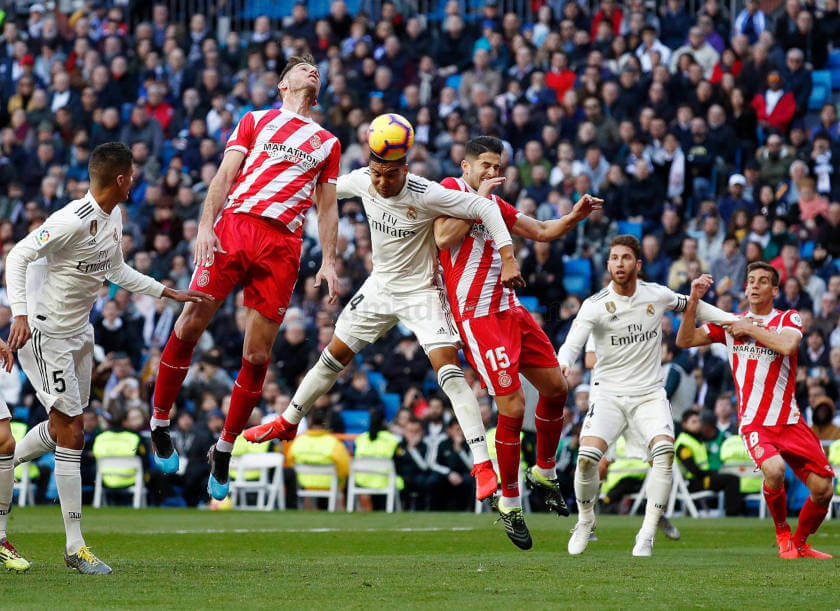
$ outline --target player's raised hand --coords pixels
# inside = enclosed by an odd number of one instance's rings
[[[585,193],[576,203],[573,208],[571,214],[576,218],[582,220],[588,217],[594,210],[600,210],[603,206],[604,200]]]
[[[206,293],[194,289],[180,290],[171,289],[167,287],[164,291],[162,296],[172,299],[179,302],[208,303],[215,301],[214,297]]]
[[[701,299],[706,294],[713,283],[713,279],[711,275],[707,274],[703,274],[691,282],[691,289],[690,298],[696,301]]]
[[[200,225],[195,239],[194,252],[194,262],[196,266],[210,267],[214,261],[215,252],[225,253],[222,247],[221,243],[212,226],[202,226]]]
[[[24,316],[16,316],[11,326],[8,341],[8,345],[11,350],[15,351],[23,347],[30,338],[31,334],[27,316],[23,315]]]
[[[497,187],[503,184],[506,180],[505,176],[501,176],[489,179],[488,179],[481,182],[477,192],[479,196],[487,198]]]
[[[754,320],[747,318],[743,318],[724,326],[725,330],[735,338],[738,339],[749,337],[753,328],[761,325],[760,321]]]
[[[323,264],[317,273],[313,286],[316,288],[320,288],[322,280],[325,280],[327,284],[329,300],[330,305],[336,303],[338,298],[338,279],[334,265]]]
[[[9,346],[4,341],[0,340],[0,363],[2,363],[2,367],[6,372],[10,372],[14,363],[14,358],[13,353]]]
[[[502,261],[501,280],[504,287],[509,288],[523,287],[527,284],[522,276],[517,262],[515,258],[503,258]]]

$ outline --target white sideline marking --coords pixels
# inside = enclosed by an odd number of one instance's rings
[[[142,534],[175,534],[182,535],[205,534],[222,534],[226,533],[239,534],[264,533],[322,533],[345,532],[453,532],[472,531],[477,529],[470,527],[403,527],[399,528],[366,528],[362,529],[352,528],[263,528],[197,529],[155,530],[142,531]]]

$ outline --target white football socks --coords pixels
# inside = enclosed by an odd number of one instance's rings
[[[437,373],[439,385],[451,402],[456,417],[472,453],[474,464],[490,461],[490,457],[486,441],[484,425],[481,419],[480,409],[474,393],[467,384],[462,370],[454,365],[448,364],[441,367]]]
[[[640,533],[652,537],[656,532],[659,521],[667,506],[672,487],[673,475],[674,443],[669,441],[659,441],[651,448],[652,468],[647,480],[646,489],[647,498],[645,515]]]
[[[58,446],[55,451],[55,476],[66,533],[66,551],[68,555],[75,554],[85,544],[81,531],[82,499],[82,491],[80,467],[81,450],[66,448]]]
[[[48,453],[56,450],[56,442],[50,437],[49,430],[49,421],[45,420],[29,430],[21,441],[17,442],[14,455],[14,465],[16,466],[26,462],[34,460]]]
[[[598,471],[598,465],[603,455],[602,451],[595,447],[583,446],[579,448],[577,466],[574,481],[574,489],[579,513],[578,520],[582,522],[594,523],[595,517],[594,510],[600,486]]]
[[[13,498],[14,480],[14,474],[13,455],[0,455],[0,541],[4,540],[6,536],[6,532],[7,518]]]
[[[328,348],[325,348],[316,364],[307,372],[293,396],[289,405],[284,411],[282,415],[285,420],[292,424],[298,424],[311,408],[315,401],[331,389],[344,367],[330,352]]]

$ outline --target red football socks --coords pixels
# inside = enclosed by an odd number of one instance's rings
[[[770,513],[775,525],[776,531],[779,532],[789,529],[787,522],[787,507],[786,494],[784,486],[773,490],[767,488],[765,483],[763,486],[763,493]]]
[[[809,496],[805,502],[800,512],[797,527],[792,539],[792,544],[796,549],[804,545],[808,537],[817,530],[827,515],[827,507],[823,507],[815,503]]]
[[[254,408],[260,399],[268,364],[256,365],[243,358],[241,368],[236,380],[231,397],[230,406],[221,436],[222,441],[233,443],[238,435],[242,432]]]
[[[160,364],[153,397],[153,418],[168,421],[170,417],[170,411],[180,390],[189,369],[194,349],[197,342],[190,342],[179,339],[173,329],[161,355]]]
[[[502,493],[503,497],[518,497],[520,493],[518,484],[519,480],[519,468],[521,452],[521,442],[520,437],[523,418],[514,418],[499,414],[498,418],[495,443]]]
[[[536,465],[542,469],[555,469],[556,454],[564,425],[563,413],[566,397],[562,395],[553,397],[540,396],[537,404],[535,417],[536,439]]]

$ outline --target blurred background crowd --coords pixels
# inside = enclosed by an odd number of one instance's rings
[[[244,112],[280,106],[276,85],[286,57],[310,51],[319,63],[324,84],[313,117],[342,140],[342,173],[367,164],[366,128],[372,118],[388,110],[402,114],[415,125],[416,143],[409,156],[410,171],[435,180],[458,174],[468,138],[495,134],[505,142],[506,181],[497,193],[522,211],[541,219],[561,217],[584,192],[604,197],[606,206],[556,244],[516,243],[526,286],[518,292],[558,347],[583,300],[605,283],[604,262],[608,242],[617,233],[633,233],[642,239],[645,277],[685,293],[696,276],[709,271],[717,283],[706,298],[727,311],[742,309],[745,265],[754,260],[768,260],[782,275],[777,307],[799,309],[805,331],[799,362],[797,396],[805,416],[824,440],[840,438],[835,406],[840,392],[840,177],[840,16],[837,1],[697,0],[419,2],[208,0],[137,3],[101,0],[42,2],[0,2],[0,239],[4,254],[48,215],[88,190],[87,161],[93,146],[117,139],[132,147],[135,184],[124,207],[123,254],[139,270],[180,289],[189,285],[198,214],[227,138]],[[146,460],[152,503],[204,503],[205,453],[221,429],[243,342],[244,312],[240,294],[232,295],[206,331],[174,413],[176,448],[188,460],[178,478],[163,480],[148,463],[149,403],[160,353],[178,314],[176,305],[103,285],[92,314],[97,347],[92,400],[85,417],[87,485],[95,472],[95,443],[105,433],[136,432],[134,451]],[[421,348],[407,330],[397,327],[385,339],[365,350],[318,405],[311,426],[346,436],[339,445],[352,454],[355,434],[395,436],[387,445],[405,482],[405,501],[417,507],[470,507],[469,455]],[[330,306],[312,281],[321,261],[314,212],[307,226],[300,278],[281,333],[254,423],[286,408],[297,381],[331,339],[336,316],[370,271],[371,236],[359,201],[340,201],[339,250],[340,304]],[[678,320],[665,319],[663,358],[676,423],[698,416],[696,438],[709,447],[738,431],[726,355],[714,348],[680,352],[672,343]],[[588,406],[588,369],[583,361],[573,369],[558,470],[570,477],[579,423]],[[18,369],[0,377],[0,389],[22,431],[47,417]],[[495,408],[474,374],[468,372],[492,432]],[[38,500],[50,499],[49,459],[40,464]],[[0,289],[0,337],[8,336],[10,312]]]

